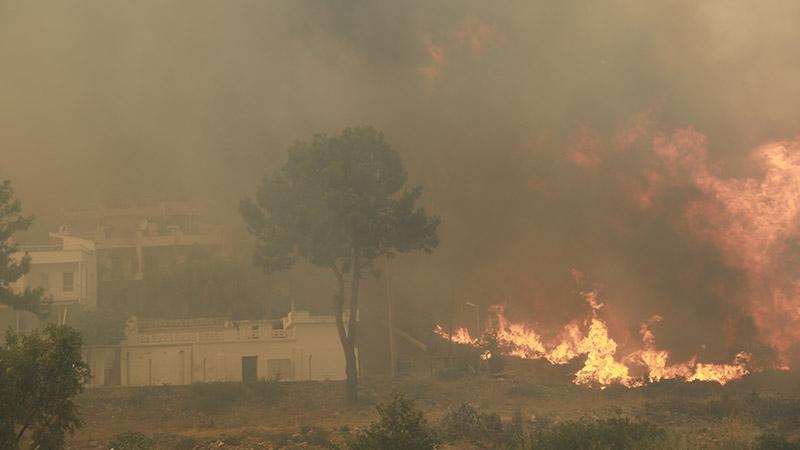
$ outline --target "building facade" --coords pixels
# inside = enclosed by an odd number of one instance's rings
[[[55,315],[58,323],[63,323],[70,307],[96,309],[98,300],[96,250],[92,241],[51,232],[49,242],[45,245],[19,246],[18,251],[14,256],[18,261],[26,255],[30,256],[30,270],[13,284],[13,289],[19,293],[27,289],[43,288],[46,296],[50,299],[51,313]],[[9,328],[19,331],[26,332],[40,327],[40,321],[34,314],[24,311],[14,311],[6,305],[0,305],[0,334]]]
[[[89,207],[61,211],[62,232],[94,242],[96,250],[97,282],[101,306],[118,307],[139,301],[141,295],[142,281],[158,273],[163,273],[187,260],[193,252],[224,257],[230,256],[230,244],[226,230],[223,226],[209,223],[207,211],[199,204],[194,202],[144,201],[123,206],[107,207]]]
[[[155,320],[130,320],[126,333],[126,339],[119,347],[119,384],[124,386],[179,385],[203,382],[250,382],[260,380],[302,381],[309,380],[340,380],[345,378],[345,365],[334,316],[314,316],[305,311],[292,311],[281,320],[235,321],[220,319]],[[113,352],[106,348],[99,348],[90,352],[88,359],[95,378],[91,384],[110,384],[100,374],[114,373],[108,361]]]
[[[94,243],[84,239],[51,233],[49,245],[20,246],[16,258],[22,258],[26,253],[30,258],[30,270],[15,283],[15,289],[20,290],[42,287],[47,295],[51,298],[53,306],[78,305],[94,309],[97,305],[97,275],[96,252]]]
[[[119,280],[142,280],[148,273],[161,272],[183,261],[191,251],[201,250],[214,254],[225,256],[229,253],[229,244],[225,227],[208,223],[206,211],[195,202],[144,202],[123,207],[105,207],[87,208],[63,211],[61,217],[63,228],[72,235],[93,241],[96,245],[99,279],[101,283]]]

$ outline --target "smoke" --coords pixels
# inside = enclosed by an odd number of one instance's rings
[[[492,3],[477,1],[429,2],[308,1],[32,2],[0,0],[0,176],[12,179],[27,209],[40,217],[34,234],[56,227],[59,207],[150,195],[207,199],[218,206],[218,216],[241,230],[234,204],[284,161],[287,146],[316,132],[336,133],[345,126],[368,124],[378,127],[401,153],[413,181],[425,186],[424,202],[443,218],[441,247],[432,257],[407,256],[394,263],[393,290],[408,310],[429,308],[446,315],[452,290],[458,302],[509,303],[509,315],[546,326],[559,326],[587,312],[570,274],[574,267],[601,291],[611,332],[621,341],[638,338],[639,322],[658,313],[664,319],[654,326],[660,346],[683,353],[728,359],[742,349],[769,359],[767,348],[787,352],[794,336],[764,333],[776,320],[757,313],[753,298],[792,297],[793,278],[784,270],[756,273],[738,260],[746,249],[719,239],[735,227],[739,213],[728,200],[752,198],[770,172],[751,158],[752,150],[766,143],[791,139],[798,133],[800,5],[793,1],[663,2],[613,1],[600,5],[585,1]],[[787,217],[774,241],[754,244],[774,268],[791,256],[796,217]],[[706,182],[699,181],[697,168],[672,164],[663,151],[691,127],[703,143],[677,144],[680,156],[701,149]]]

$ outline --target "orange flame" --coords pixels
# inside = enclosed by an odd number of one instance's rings
[[[661,320],[661,316],[655,316],[641,326],[643,348],[632,352],[621,358],[617,357],[618,344],[609,336],[608,326],[597,314],[603,306],[594,290],[583,295],[592,310],[592,317],[585,324],[586,332],[576,323],[568,324],[557,341],[548,345],[535,330],[525,324],[511,322],[507,319],[503,306],[494,306],[492,310],[494,314],[493,326],[491,330],[505,355],[526,359],[544,359],[553,364],[564,364],[581,356],[585,356],[584,364],[574,375],[573,382],[578,385],[604,387],[614,383],[629,387],[637,387],[667,379],[681,378],[687,381],[711,381],[723,385],[747,375],[751,355],[745,352],[738,353],[733,364],[718,364],[698,363],[694,357],[684,363],[668,364],[669,352],[655,348],[655,336],[648,326],[653,323]],[[453,342],[474,346],[485,345],[484,339],[472,338],[465,328],[458,328],[452,336]],[[438,324],[433,332],[447,340],[451,336]],[[645,375],[637,376],[631,374],[633,366],[643,369]]]
[[[453,340],[451,341],[458,344],[478,346],[480,342],[480,339],[470,337],[469,332],[466,328],[460,328],[456,329],[452,336],[444,330],[444,329],[440,324],[435,326],[434,333],[447,340]]]

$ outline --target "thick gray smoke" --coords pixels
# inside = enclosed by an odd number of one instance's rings
[[[609,143],[641,113],[649,117],[652,133],[691,126],[708,137],[709,160],[726,176],[752,175],[748,151],[762,142],[796,135],[800,107],[800,4],[794,1],[618,1],[504,2],[464,1],[430,2],[316,1],[32,2],[0,0],[0,177],[12,179],[27,209],[40,217],[37,233],[55,227],[59,207],[152,194],[206,199],[220,206],[217,214],[241,230],[234,204],[284,161],[286,146],[315,132],[335,133],[345,126],[371,124],[382,130],[403,156],[413,182],[425,186],[425,203],[443,217],[441,248],[433,256],[400,258],[393,269],[394,291],[410,308],[433,304],[438,314],[446,314],[452,287],[458,302],[509,303],[511,315],[548,325],[561,324],[587,311],[569,274],[574,267],[586,273],[618,319],[617,332],[635,337],[639,321],[657,312],[665,318],[656,331],[662,344],[694,354],[705,344],[711,356],[726,356],[745,347],[757,349],[755,327],[740,298],[748,295],[743,271],[725,264],[717,247],[689,237],[681,228],[681,213],[697,192],[680,184],[660,199],[659,208],[642,210],[626,198],[630,186],[644,183],[653,161],[647,143],[623,153],[605,152],[599,170],[586,170],[593,160],[576,160],[574,150],[588,134]]]

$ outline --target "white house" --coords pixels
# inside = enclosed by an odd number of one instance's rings
[[[19,246],[18,251],[13,257],[18,260],[26,255],[30,256],[30,270],[13,284],[13,289],[20,292],[28,288],[44,288],[45,294],[50,297],[52,312],[58,315],[60,322],[69,306],[78,306],[93,309],[97,306],[97,269],[95,245],[93,241],[56,233],[50,233],[50,244],[43,245]],[[9,327],[22,331],[27,331],[39,327],[39,321],[33,314],[26,312],[13,312],[10,307],[4,305],[0,307],[0,333]]]
[[[173,385],[220,381],[231,382],[244,382],[268,379],[289,381],[296,380],[339,380],[345,378],[345,365],[334,316],[312,316],[306,311],[293,311],[281,320],[234,321],[222,319],[148,320],[130,320],[125,340],[119,347],[120,371],[120,384],[124,386]],[[108,361],[99,354],[96,358],[89,357],[94,374],[107,373]],[[92,384],[103,384],[105,380],[95,379]]]
[[[74,305],[79,305],[90,308],[95,308],[97,304],[97,272],[95,244],[91,241],[71,236],[51,233],[50,245],[20,246],[16,257],[20,258],[26,254],[30,257],[30,271],[17,280],[15,288],[19,289],[43,287],[47,295],[51,296],[53,306]]]

